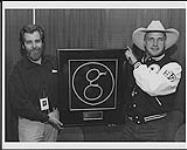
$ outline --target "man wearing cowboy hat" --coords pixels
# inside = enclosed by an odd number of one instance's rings
[[[172,111],[173,102],[179,82],[180,82],[181,74],[182,69],[179,63],[173,60],[168,56],[166,55],[165,51],[172,46],[177,42],[179,36],[179,32],[175,29],[165,29],[160,21],[152,21],[147,28],[139,28],[134,31],[132,37],[133,43],[140,49],[145,52],[144,57],[139,60],[137,59],[130,48],[124,53],[132,69],[134,84],[131,90],[130,100],[127,105],[126,123],[123,130],[122,140],[129,141],[159,141],[164,140],[164,125],[167,123],[168,113]]]

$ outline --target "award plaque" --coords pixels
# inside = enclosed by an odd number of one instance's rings
[[[123,121],[123,108],[126,100],[124,96],[126,91],[125,87],[125,83],[124,58],[124,50],[120,49],[57,49],[58,65],[58,78],[59,100],[60,118],[64,125],[81,125],[104,124],[108,124],[119,123]]]

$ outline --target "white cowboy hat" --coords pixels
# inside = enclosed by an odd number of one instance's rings
[[[137,29],[133,32],[132,37],[133,43],[137,46],[142,50],[145,51],[144,42],[144,38],[146,33],[149,32],[155,31],[156,32],[162,32],[166,33],[166,37],[165,48],[167,49],[172,46],[176,43],[179,37],[179,33],[176,29],[172,28],[166,29],[164,27],[160,21],[157,21],[153,20],[148,26],[147,28],[143,28],[143,27]]]

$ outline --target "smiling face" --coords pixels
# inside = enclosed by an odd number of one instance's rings
[[[24,45],[23,45],[27,53],[26,55],[30,60],[35,61],[39,60],[41,58],[43,50],[43,44],[41,38],[41,37],[38,31],[36,31],[32,33],[25,33],[24,36]]]
[[[164,33],[158,32],[149,32],[151,33],[147,33],[145,37],[145,45],[146,53],[151,56],[154,57],[155,57],[159,56],[163,54],[165,49],[165,45],[166,37]]]

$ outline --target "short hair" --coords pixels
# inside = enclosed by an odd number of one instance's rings
[[[20,50],[21,55],[24,56],[26,53],[26,51],[24,47],[24,34],[27,33],[31,33],[31,34],[35,32],[36,31],[40,32],[39,33],[43,44],[45,43],[44,38],[45,40],[44,30],[41,26],[33,24],[31,24],[27,25],[23,26],[23,27],[20,31],[20,37],[19,37],[21,49]]]

